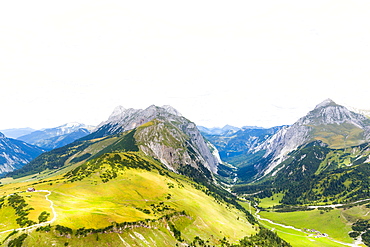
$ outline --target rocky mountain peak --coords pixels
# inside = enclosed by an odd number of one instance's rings
[[[110,116],[107,121],[102,122],[96,129],[96,136],[103,136],[127,131],[133,129],[154,119],[159,118],[164,118],[172,120],[176,120],[178,118],[182,116],[177,110],[172,107],[167,105],[160,107],[152,105],[144,109],[135,109],[131,108],[127,109],[121,106],[116,107],[113,112]]]
[[[126,112],[126,108],[124,108],[124,107],[120,105],[121,106],[117,106],[114,110],[110,116],[111,117],[112,117],[124,114],[125,110]]]
[[[178,116],[182,116],[182,114],[174,108],[172,106],[168,105],[163,105],[162,108],[166,110],[168,113]]]
[[[305,116],[300,119],[297,123],[303,125],[312,125],[316,126],[321,125],[335,124],[340,125],[338,124],[348,123],[356,126],[360,128],[364,128],[369,123],[363,123],[366,122],[366,117],[360,114],[358,114],[349,110],[345,107],[337,104],[333,101],[331,99],[327,99],[318,105],[311,111]]]
[[[351,111],[345,107],[337,104],[332,99],[328,99],[317,105],[311,112],[301,118],[297,122],[290,126],[282,129],[272,136],[264,143],[255,149],[258,150],[265,150],[264,158],[270,157],[271,161],[268,166],[263,171],[265,175],[271,172],[282,162],[287,158],[289,153],[304,144],[317,140],[319,140],[333,148],[343,148],[352,145],[358,145],[370,140],[370,120],[364,116]]]
[[[127,115],[131,115],[138,111],[139,110],[131,108],[127,109],[122,106],[117,106],[113,111],[109,117],[107,121],[108,122],[114,122],[118,121],[122,118]]]
[[[96,126],[86,125],[82,123],[74,122],[70,122],[65,124],[54,128],[46,129],[43,131],[50,131],[53,129],[58,129],[59,131],[60,132],[56,134],[59,135],[67,134],[71,133],[80,129],[85,129],[91,132],[95,127]]]
[[[117,107],[107,121],[102,122],[93,133],[86,137],[86,139],[93,139],[121,133],[135,129],[134,137],[139,149],[147,155],[154,157],[159,160],[169,169],[175,171],[179,171],[183,165],[188,165],[200,171],[204,168],[215,173],[217,172],[218,160],[212,152],[196,127],[196,125],[181,115],[177,110],[170,106],[166,105],[161,107],[152,105],[144,109],[126,109],[122,107]]]
[[[325,100],[316,106],[315,109],[318,109],[323,107],[332,106],[339,106],[331,99],[329,98]]]

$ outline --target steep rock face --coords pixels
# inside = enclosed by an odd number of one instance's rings
[[[327,99],[318,105],[305,116],[301,118],[291,126],[282,129],[252,151],[255,152],[265,150],[264,158],[270,159],[268,167],[258,167],[260,174],[264,176],[270,173],[276,167],[287,158],[289,153],[302,145],[315,140],[319,140],[333,148],[343,148],[349,146],[362,144],[370,139],[370,120],[364,116],[350,111],[343,106],[337,104],[331,100]],[[273,175],[279,171],[275,171]]]
[[[120,133],[137,128],[135,135],[136,142],[142,152],[159,160],[171,170],[176,171],[183,165],[189,165],[195,168],[202,166],[213,172],[217,172],[218,160],[211,152],[204,139],[194,123],[185,118],[175,109],[169,106],[158,107],[153,105],[143,110],[139,109],[126,109],[122,107],[117,107],[111,115],[108,120],[102,123],[97,127],[96,131],[86,138],[97,138]]]
[[[345,107],[337,104],[333,101],[328,99],[316,106],[314,110],[310,112],[304,117],[299,120],[301,125],[319,125],[324,124],[326,125],[331,124],[335,124],[339,125],[345,123],[350,123],[360,128],[364,128],[368,127],[369,121],[364,115],[353,112],[349,110]]]
[[[212,179],[212,172],[217,172],[218,162],[216,150],[213,150],[216,156],[213,155],[194,123],[181,116],[177,111],[169,107],[160,107],[152,106],[143,110],[136,110],[132,109],[128,111],[120,107],[116,109],[109,119],[101,124],[93,133],[70,144],[57,149],[52,150],[41,155],[21,169],[9,174],[9,176],[18,177],[37,173],[47,169],[61,169],[65,166],[88,161],[99,157],[107,153],[118,152],[135,152],[139,151],[160,161],[169,169],[188,176],[205,181]]]
[[[135,134],[135,138],[140,149],[146,154],[156,158],[166,165],[169,170],[176,171],[184,165],[190,165],[194,168],[197,168],[201,165],[213,172],[217,172],[218,160],[214,157],[193,123],[185,121],[175,124],[169,123],[163,120],[154,120],[148,124],[139,127]]]
[[[289,127],[287,126],[283,128],[261,145],[256,148],[255,151],[265,150],[264,158],[272,157],[272,160],[268,167],[264,168],[260,166],[258,170],[263,170],[265,175],[269,173],[279,164],[287,158],[287,156],[290,152],[309,140],[309,133],[311,128],[307,126],[302,126],[297,123]]]
[[[0,132],[0,174],[12,171],[23,166],[39,155],[45,151],[40,148],[14,139],[7,138]]]

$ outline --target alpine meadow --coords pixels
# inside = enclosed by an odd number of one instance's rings
[[[63,146],[47,149],[40,143],[46,143],[50,148],[50,138],[66,140],[65,136],[86,127],[80,124],[67,124],[53,136],[37,133],[28,134],[38,146],[17,140],[2,136],[2,146],[7,154],[2,162],[2,176],[0,190],[0,241],[3,246],[370,246],[370,199],[369,190],[370,120],[364,115],[352,111],[328,99],[293,124],[266,129],[259,127],[231,127],[213,129],[197,126],[170,106],[150,106],[145,109],[128,109],[118,106],[107,120]],[[19,152],[32,158],[27,163],[17,156]]]
[[[194,0],[181,1],[75,0],[56,1],[44,0],[0,1],[0,247],[296,247],[370,247],[370,1],[363,0],[259,1],[236,0],[232,1]]]

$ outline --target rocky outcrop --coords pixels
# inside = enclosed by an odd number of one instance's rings
[[[129,130],[136,129],[134,138],[140,150],[146,154],[160,160],[169,169],[176,172],[183,166],[189,165],[197,169],[203,167],[216,174],[219,162],[217,158],[212,154],[203,137],[200,133],[195,124],[184,117],[175,109],[170,106],[165,106],[159,107],[153,105],[143,110],[139,109],[126,109],[120,106],[116,108],[107,121],[100,124],[91,136],[95,138],[124,132]]]
[[[302,125],[316,125],[314,126],[323,125],[335,124],[339,125],[344,123],[348,123],[356,126],[363,129],[369,126],[370,120],[363,115],[353,112],[349,110],[345,107],[337,104],[333,101],[331,99],[327,99],[315,107],[315,109],[311,111],[304,117],[299,120],[298,119],[298,123]]]
[[[259,167],[261,177],[271,173],[280,163],[287,159],[289,153],[302,145],[315,140],[319,140],[325,142],[327,141],[326,136],[340,137],[346,140],[349,139],[355,140],[355,144],[360,144],[370,140],[370,120],[364,116],[350,111],[346,107],[336,104],[333,100],[327,99],[318,105],[305,116],[301,118],[294,124],[283,128],[274,135],[253,150],[251,152],[265,151],[264,158],[270,160],[268,167]],[[332,145],[329,142],[325,144]]]
[[[170,106],[164,106],[160,107],[152,105],[147,108],[143,110],[141,109],[125,108],[121,106],[116,107],[113,112],[107,120],[98,125],[93,133],[94,138],[120,133],[130,130],[134,129],[154,119],[166,119],[169,121],[176,121],[177,118],[182,116],[177,110]]]
[[[264,175],[268,174],[277,166],[283,161],[287,158],[289,153],[309,140],[309,133],[311,128],[307,126],[302,126],[298,124],[291,125],[293,126],[283,128],[261,145],[254,150],[255,151],[265,150],[264,158],[270,157],[271,161],[268,167],[262,169]]]

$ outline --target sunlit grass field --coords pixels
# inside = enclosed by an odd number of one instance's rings
[[[147,219],[156,219],[173,212],[185,211],[189,216],[188,218],[178,218],[175,223],[180,230],[184,239],[191,241],[196,236],[206,239],[212,238],[215,242],[225,237],[232,242],[236,242],[246,236],[256,233],[257,227],[250,224],[243,213],[231,206],[217,200],[211,196],[206,195],[204,187],[195,184],[184,177],[176,174],[169,176],[161,175],[156,171],[149,171],[138,169],[124,169],[116,178],[103,183],[99,176],[99,172],[90,177],[71,183],[66,181],[61,176],[50,178],[44,182],[38,182],[34,181],[8,184],[0,187],[0,195],[7,195],[11,193],[18,192],[34,210],[30,210],[29,219],[36,221],[42,211],[46,211],[52,215],[47,219],[49,220],[53,217],[49,202],[45,198],[46,192],[24,192],[29,187],[33,187],[37,190],[47,190],[52,192],[48,199],[53,201],[57,216],[56,220],[53,225],[62,225],[74,229],[83,228],[104,228],[115,222],[135,222]],[[168,230],[158,222],[156,227],[151,230],[138,228],[137,231],[143,231],[142,235],[154,237],[153,243],[170,241],[170,247],[173,240],[168,240]],[[64,244],[65,238],[61,237],[60,242],[46,233],[33,231],[32,236],[25,240],[29,246],[46,243]],[[5,225],[0,225],[0,229],[5,230],[12,229],[20,227],[15,223],[14,209],[10,207],[4,207],[0,212],[0,220]],[[122,241],[117,234],[100,234],[100,239],[109,238],[112,244],[116,242],[122,245]],[[133,238],[126,232],[121,236],[129,244],[133,244],[141,238]],[[10,233],[0,234],[1,241]],[[90,246],[87,237],[85,246]],[[80,241],[72,238],[71,243]],[[97,240],[93,239],[91,245]],[[6,214],[9,219],[5,220]],[[130,232],[133,237],[134,232]]]
[[[303,230],[304,228],[317,230],[323,233],[327,233],[329,238],[323,237],[315,238],[313,233],[310,237],[310,233],[287,228],[273,224],[263,220],[259,221],[262,225],[274,231],[282,238],[294,246],[300,247],[301,246],[343,246],[343,244],[337,243],[333,240],[351,244],[354,240],[347,235],[351,230],[351,224],[360,219],[370,219],[370,208],[367,208],[366,205],[361,205],[348,208],[340,208],[331,210],[327,212],[322,210],[288,212],[260,211],[259,213],[261,217],[287,226],[291,226]],[[280,204],[278,202],[281,198],[283,194],[276,194],[272,197],[260,199],[259,207],[266,209]],[[255,216],[256,211],[248,202],[239,202]]]
[[[272,207],[280,204],[280,200],[283,198],[284,194],[282,193],[278,193],[276,194],[275,194],[271,197],[264,198],[260,200],[259,205],[259,207],[266,208],[272,208]]]
[[[272,212],[267,212],[263,211],[259,214],[264,218],[269,219],[277,223],[294,226],[299,229],[314,229],[327,234],[331,237],[337,240],[350,243],[354,240],[347,235],[351,231],[351,227],[349,223],[343,218],[342,214],[342,210],[336,209],[326,212],[324,212],[316,209],[311,211],[303,211],[282,213]]]

